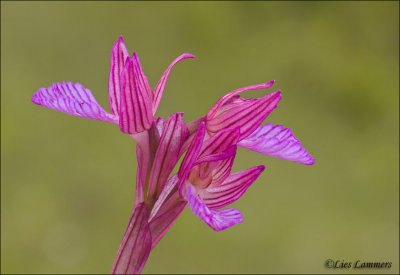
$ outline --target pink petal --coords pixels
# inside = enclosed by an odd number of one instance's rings
[[[137,75],[139,84],[145,90],[149,97],[152,102],[153,102],[153,93],[151,89],[147,79],[142,70],[142,69],[139,58],[136,52],[134,52],[132,56],[132,57],[134,68],[135,75]]]
[[[111,274],[136,274],[140,273],[144,266],[151,250],[152,238],[150,228],[147,219],[147,211],[145,203],[140,203],[135,209],[131,217],[126,231],[120,246],[111,271]]]
[[[258,177],[264,170],[266,168],[263,166],[257,166],[243,171],[232,174],[226,179],[221,183],[212,183],[208,188],[199,191],[199,195],[204,202],[211,209],[218,209],[226,206],[232,203],[241,197],[245,193],[248,188]]]
[[[189,206],[193,212],[208,225],[213,229],[217,231],[220,231],[232,226],[243,221],[241,213],[237,210],[232,208],[220,210],[215,210],[209,209],[205,203],[195,194],[193,193],[193,189],[189,183],[187,191],[186,196]]]
[[[160,137],[162,133],[166,122],[164,118],[160,117],[159,117],[155,119],[155,124],[159,134]]]
[[[159,144],[155,155],[149,180],[148,195],[150,205],[152,204],[161,192],[169,176],[180,157],[179,153],[182,145],[189,136],[189,131],[182,118],[183,113],[175,113],[170,116],[167,121],[163,130]]]
[[[118,123],[118,118],[106,112],[97,102],[89,90],[85,88],[79,83],[72,84],[71,82],[54,83],[51,87],[45,88],[41,88],[32,96],[32,102],[36,104],[72,115],[80,117],[114,123]]]
[[[227,150],[230,146],[235,145],[237,144],[240,134],[240,128],[236,127],[238,128],[225,129],[220,131],[216,134],[212,136],[204,142],[199,156],[203,156],[213,154]]]
[[[163,74],[161,78],[157,84],[154,90],[154,95],[153,108],[153,116],[156,112],[159,104],[161,100],[162,95],[169,75],[173,67],[179,62],[184,59],[191,58],[195,58],[194,56],[188,53],[184,53],[173,61],[167,69]]]
[[[229,175],[232,167],[236,152],[236,146],[232,146],[223,152],[201,157],[194,163],[192,168],[188,177],[188,181],[194,185],[198,188],[207,188],[210,184],[214,183],[218,183],[224,181]]]
[[[190,134],[189,138],[186,140],[181,149],[180,154],[181,155],[187,150],[198,128],[205,119],[205,117],[201,117],[201,118],[195,120],[188,123],[187,126],[189,130]]]
[[[146,130],[150,128],[154,119],[151,108],[152,103],[146,90],[141,84],[140,76],[135,71],[134,59],[127,58],[126,63],[121,75],[121,89],[120,108],[119,113],[120,119],[119,123],[121,131],[128,134],[138,133]]]
[[[293,135],[291,130],[280,125],[275,126],[272,124],[266,124],[259,128],[249,136],[243,140],[239,142],[239,146],[261,153],[283,159],[297,162],[308,165],[312,165],[315,161],[312,157],[301,144],[299,140]]]
[[[222,111],[211,117],[207,116],[206,128],[208,132],[214,134],[226,128],[231,128],[240,127],[240,140],[245,138],[258,128],[258,127],[272,111],[273,109],[277,107],[277,104],[281,98],[280,91],[278,91],[267,95],[259,99],[242,99],[238,97],[221,108]]]
[[[212,180],[212,184],[216,184],[224,181],[230,175],[233,164],[235,158],[236,150],[237,147],[235,147],[235,152],[229,158],[219,161],[218,164],[215,169],[212,170],[211,174]]]
[[[109,101],[111,110],[113,115],[119,116],[120,92],[120,77],[125,64],[125,62],[129,54],[124,43],[123,37],[121,35],[117,42],[113,46],[111,52],[111,57],[109,77],[108,88]]]
[[[196,132],[201,123],[205,120],[205,117],[201,117],[188,123],[187,126],[189,130],[191,135]]]
[[[238,94],[246,91],[253,90],[270,88],[273,85],[274,81],[273,79],[272,81],[265,83],[249,86],[235,90],[225,95],[218,100],[212,107],[209,111],[206,116],[207,120],[209,120],[213,118],[217,113],[220,108],[228,101],[233,97]]]
[[[154,120],[154,127],[152,127],[148,130],[149,138],[150,154],[151,158],[151,162],[153,162],[156,152],[157,148],[158,148],[163,129],[164,129],[165,122],[166,122],[164,118],[159,117]],[[135,135],[131,135],[134,139],[135,139]]]
[[[216,162],[222,160],[224,160],[231,157],[234,157],[236,153],[236,150],[237,146],[233,145],[226,150],[222,152],[216,153],[211,155],[207,155],[199,157],[194,163],[193,166],[196,165],[198,165],[207,162]]]
[[[179,190],[180,194],[183,195],[182,193],[182,189],[188,175],[190,171],[200,152],[202,145],[205,133],[205,127],[204,123],[205,122],[201,123],[190,145],[180,166],[179,173],[178,171],[179,184],[178,182]]]

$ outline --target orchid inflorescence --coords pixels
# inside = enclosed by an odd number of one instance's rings
[[[137,154],[138,164],[134,208],[126,231],[111,270],[111,274],[136,274],[141,272],[151,251],[165,234],[182,212],[187,204],[196,215],[214,230],[221,231],[243,221],[241,213],[234,208],[221,209],[240,198],[266,167],[262,165],[231,174],[231,170],[238,146],[272,156],[309,165],[315,161],[289,129],[271,124],[260,125],[276,106],[281,98],[281,91],[277,91],[255,99],[244,99],[238,95],[244,91],[270,88],[274,81],[242,88],[226,94],[215,103],[205,116],[186,124],[183,119],[183,113],[174,113],[167,118],[155,117],[167,80],[172,68],[183,59],[194,58],[191,54],[185,53],[174,60],[164,73],[154,89],[151,88],[142,70],[139,59],[135,52],[130,58],[122,37],[112,46],[108,90],[111,113],[106,112],[96,101],[91,92],[80,84],[68,82],[56,83],[47,88],[41,88],[32,96],[32,101],[36,104],[76,116],[118,124],[122,132],[130,136],[137,144]],[[183,155],[183,159],[177,173],[171,176],[173,170]]]

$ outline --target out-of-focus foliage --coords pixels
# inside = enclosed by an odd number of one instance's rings
[[[70,116],[34,105],[30,100],[33,93],[58,81],[79,82],[91,90],[101,105],[108,110],[107,84],[111,45],[123,34],[129,52],[138,51],[145,72],[153,87],[169,63],[182,52],[194,53],[196,59],[183,61],[174,68],[157,115],[167,116],[173,112],[185,112],[184,119],[188,122],[203,115],[220,96],[234,89],[275,79],[275,88],[284,91],[279,106],[266,121],[291,128],[316,160],[315,166],[306,166],[239,149],[235,167],[236,171],[264,163],[267,169],[235,206],[244,214],[245,222],[223,232],[214,232],[187,209],[152,253],[143,273],[332,273],[323,266],[326,259],[373,261],[392,261],[392,269],[351,271],[377,273],[398,273],[399,123],[399,27],[398,2],[87,2],[1,2],[1,242],[1,273],[108,273],[132,211],[136,170],[135,143],[114,125]],[[255,91],[243,96],[260,96],[270,91]]]

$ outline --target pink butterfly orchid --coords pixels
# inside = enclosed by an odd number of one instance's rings
[[[196,215],[214,230],[221,231],[243,221],[243,217],[238,210],[224,207],[239,199],[264,170],[265,166],[256,166],[240,172],[230,173],[239,146],[264,154],[309,165],[313,164],[314,160],[302,146],[291,130],[270,124],[260,125],[276,107],[281,97],[281,92],[277,91],[255,99],[244,99],[238,95],[244,91],[270,88],[274,81],[242,88],[228,93],[216,102],[205,116],[186,124],[183,119],[183,113],[174,113],[166,119],[155,117],[171,69],[180,61],[187,58],[195,58],[186,52],[174,60],[164,73],[154,89],[151,88],[142,70],[139,59],[136,52],[130,57],[121,36],[112,48],[108,90],[111,113],[104,110],[96,101],[91,92],[80,84],[68,82],[56,83],[47,88],[40,88],[32,97],[33,103],[72,115],[117,124],[122,132],[131,136],[137,143],[138,166],[134,208],[111,271],[112,274],[136,274],[141,272],[151,251],[166,233],[184,209],[187,204]],[[170,175],[182,156],[183,158],[178,173]]]

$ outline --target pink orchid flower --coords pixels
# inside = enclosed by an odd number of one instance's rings
[[[212,228],[218,232],[243,221],[242,215],[235,209],[220,209],[239,199],[265,168],[264,166],[257,166],[244,171],[229,175],[232,167],[237,145],[265,154],[305,164],[313,164],[314,160],[301,145],[299,141],[294,137],[289,129],[284,129],[280,126],[269,124],[259,127],[265,119],[276,107],[281,98],[280,91],[275,92],[258,99],[243,99],[238,96],[239,93],[249,90],[267,88],[272,87],[274,80],[266,83],[247,87],[230,92],[217,101],[204,118],[196,121],[197,132],[193,138],[179,170],[179,189],[181,196],[185,198],[193,212]]]
[[[220,231],[243,221],[242,216],[238,210],[234,209],[220,209],[232,203],[241,197],[247,189],[257,178],[265,168],[264,166],[257,166],[241,172],[230,174],[233,163],[236,153],[237,143],[240,136],[240,128],[231,128],[220,131],[204,141],[205,131],[205,125],[203,121],[199,127],[196,134],[193,139],[183,160],[178,174],[179,180],[179,190],[182,197],[185,198],[193,212],[203,220],[208,225],[216,231]]]
[[[127,134],[136,134],[149,129],[152,123],[163,93],[168,77],[173,66],[183,59],[195,57],[191,54],[185,53],[174,60],[161,77],[154,90],[151,89],[146,77],[143,73],[138,56],[135,52],[130,58],[122,37],[122,35],[112,48],[111,55],[111,63],[109,76],[108,91],[111,114],[105,111],[97,102],[89,90],[85,88],[79,83],[74,84],[70,82],[55,83],[51,87],[45,88],[41,88],[33,95],[32,100],[35,104],[60,111],[71,115],[118,124],[119,124],[121,131]]]
[[[144,190],[147,172],[149,168],[148,154],[149,155],[148,133],[145,131],[150,129],[154,119],[155,114],[159,104],[169,75],[173,66],[183,59],[195,57],[191,54],[185,53],[175,59],[162,75],[154,90],[150,88],[146,77],[143,73],[138,56],[135,52],[130,58],[122,37],[122,35],[113,46],[111,52],[111,61],[108,87],[109,103],[112,114],[105,111],[97,102],[89,90],[85,88],[79,83],[73,84],[69,82],[56,83],[47,88],[41,88],[33,95],[32,100],[35,104],[60,111],[71,115],[118,124],[122,132],[130,135],[138,144],[138,154],[138,158],[140,163],[142,179],[138,179],[136,187],[135,200],[135,205],[145,200]]]
[[[313,164],[314,160],[302,146],[291,130],[269,124],[260,126],[281,99],[281,92],[277,91],[257,99],[243,99],[238,95],[244,91],[269,88],[273,85],[274,81],[239,89],[229,93],[216,102],[205,116],[186,124],[183,119],[183,113],[173,113],[167,120],[154,117],[162,96],[168,77],[173,66],[180,61],[194,56],[186,53],[176,58],[164,73],[154,90],[151,89],[141,67],[139,59],[135,52],[130,58],[124,42],[121,36],[112,48],[108,90],[111,113],[106,112],[96,101],[90,91],[78,83],[65,82],[53,84],[50,88],[41,88],[32,97],[33,103],[77,116],[118,124],[122,132],[131,136],[137,143],[138,168],[137,172],[134,208],[111,270],[111,274],[136,274],[141,272],[152,250],[166,233],[188,204],[192,211],[214,230],[221,231],[243,221],[241,213],[234,208],[221,209],[240,198],[264,170],[264,166],[257,166],[240,172],[230,173],[236,154],[237,145],[260,153],[309,165]],[[172,171],[184,154],[178,173],[171,176]]]

